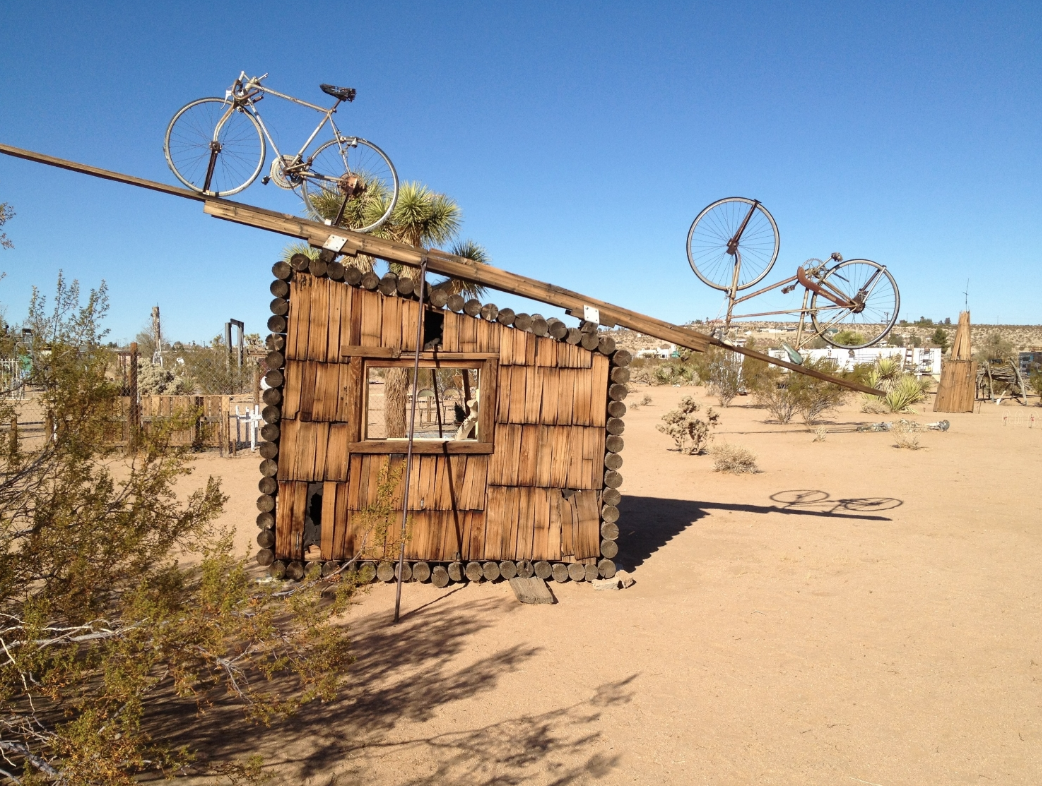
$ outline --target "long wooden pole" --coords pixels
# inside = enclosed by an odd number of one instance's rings
[[[704,351],[709,346],[715,346],[857,391],[873,395],[882,395],[882,391],[769,356],[744,347],[734,346],[716,338],[553,285],[440,251],[421,249],[399,242],[353,232],[340,226],[335,228],[289,215],[224,200],[206,197],[196,192],[7,145],[0,144],[0,153],[89,175],[203,202],[205,212],[215,217],[302,239],[317,247],[323,247],[332,235],[344,239],[340,251],[354,255],[360,253],[418,268],[425,260],[430,270],[454,278],[462,279],[566,309],[581,310],[584,305],[599,309],[602,324],[622,326],[694,351]]]

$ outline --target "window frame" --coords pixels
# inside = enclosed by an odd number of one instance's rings
[[[478,429],[481,440],[428,439],[413,439],[413,454],[490,454],[494,452],[494,439],[497,398],[498,353],[456,353],[420,352],[419,367],[432,369],[453,368],[474,369],[478,371],[479,408]],[[361,360],[360,385],[359,437],[364,434],[368,421],[369,369],[374,368],[413,368],[416,356],[403,352],[395,358],[378,350],[372,354],[360,352],[354,355]],[[348,445],[348,454],[401,454],[408,450],[408,438],[363,439]]]

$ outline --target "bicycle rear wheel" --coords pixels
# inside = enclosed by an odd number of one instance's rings
[[[319,147],[311,159],[309,168],[302,172],[301,193],[309,212],[319,220],[334,222],[338,214],[343,214],[338,225],[360,232],[369,232],[379,227],[388,219],[396,204],[399,190],[398,176],[391,161],[382,150],[372,143],[356,137],[342,137],[330,141]]]
[[[820,281],[834,295],[837,290],[847,299],[855,302],[855,307],[841,307],[817,293],[813,294],[810,304],[812,324],[820,337],[833,346],[843,349],[858,349],[874,345],[886,336],[896,322],[900,306],[900,295],[895,279],[885,267],[869,260],[857,259],[843,262],[828,270]]]
[[[726,291],[731,289],[737,257],[733,251],[740,253],[741,264],[737,288],[741,290],[751,286],[764,278],[775,262],[780,246],[780,236],[774,219],[763,205],[743,197],[729,197],[712,203],[700,212],[690,227],[687,240],[687,253],[690,264],[697,277],[712,288]],[[748,215],[749,219],[734,251],[729,249],[729,244]]]
[[[253,116],[235,108],[228,114],[231,102],[217,98],[204,98],[189,103],[174,115],[166,132],[164,150],[168,164],[177,178],[191,190],[211,196],[222,197],[238,193],[254,181],[262,168],[265,155],[264,139],[259,125]],[[215,138],[215,132],[223,117],[224,122]]]

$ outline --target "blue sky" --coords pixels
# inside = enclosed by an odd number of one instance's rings
[[[464,209],[463,235],[487,246],[495,265],[676,322],[717,314],[721,298],[692,275],[684,251],[687,229],[700,208],[725,195],[760,198],[779,223],[782,250],[770,280],[787,276],[805,259],[836,252],[886,263],[901,286],[904,318],[957,316],[968,278],[974,322],[1041,322],[1042,262],[1042,3],[355,3],[66,3],[6,0],[0,10],[0,142],[174,184],[162,154],[163,133],[173,112],[193,98],[221,94],[239,72],[270,73],[269,86],[321,104],[320,81],[355,86],[359,98],[336,116],[342,129],[373,140],[389,153],[403,179],[421,181],[454,197]],[[200,205],[0,156],[0,200],[12,203],[18,215],[6,228],[17,248],[0,253],[0,298],[11,321],[22,317],[32,284],[51,292],[59,267],[88,286],[109,282],[112,337],[127,340],[147,323],[151,305],[160,304],[168,337],[205,341],[233,316],[259,332],[267,316],[269,269],[286,241],[278,236],[217,221],[202,214]],[[310,113],[285,110],[269,98],[260,107],[288,142],[305,136]],[[295,212],[297,201],[258,182],[236,198],[253,204]]]

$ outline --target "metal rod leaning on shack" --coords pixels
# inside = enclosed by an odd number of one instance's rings
[[[401,544],[398,565],[394,620],[395,625],[399,622],[401,593],[404,574],[404,557],[408,510],[410,481],[412,462],[418,387],[418,374],[422,340],[423,312],[427,266],[425,260],[420,266],[420,286],[418,295],[419,307],[419,317],[417,321],[412,386],[412,395],[403,498],[403,508],[401,530]]]

